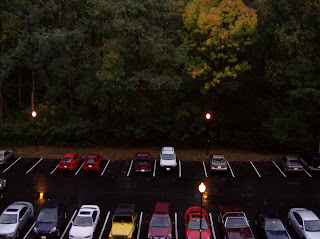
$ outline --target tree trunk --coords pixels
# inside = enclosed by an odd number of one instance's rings
[[[2,80],[0,80],[0,102],[1,100],[0,107],[0,126],[2,126],[3,122],[3,102],[2,87]]]
[[[20,112],[21,110],[21,77],[22,79],[21,75],[22,75],[20,71],[18,73],[18,105]]]
[[[71,112],[73,108],[74,103],[72,91],[72,82],[70,68],[69,66],[67,71],[68,73],[68,78],[69,94],[69,112]]]
[[[32,83],[33,81],[32,86],[31,101],[31,111],[34,111],[35,109],[34,105],[35,91],[35,78],[33,70],[32,72]]]

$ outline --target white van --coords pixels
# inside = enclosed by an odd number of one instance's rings
[[[161,152],[160,155],[160,166],[166,169],[167,170],[171,170],[171,169],[176,167],[177,165],[176,154],[173,147],[163,147]]]

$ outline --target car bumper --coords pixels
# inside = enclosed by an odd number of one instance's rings
[[[219,168],[214,167],[214,168],[209,169],[212,171],[220,171],[218,172],[222,171],[220,172],[227,171],[228,171],[228,168],[221,168],[223,167]]]
[[[135,172],[151,172],[151,169],[149,168],[144,168],[140,169],[135,169]]]
[[[287,169],[287,172],[303,172],[303,169],[301,168],[297,168],[299,169]]]
[[[59,166],[59,170],[67,171],[71,171],[76,169],[76,166]]]
[[[54,238],[58,236],[58,231],[51,233],[34,233],[35,237],[38,238],[43,239],[50,238]]]
[[[83,166],[82,170],[85,171],[99,171],[99,167],[93,167]]]

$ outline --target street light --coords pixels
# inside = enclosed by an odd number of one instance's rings
[[[36,147],[36,151],[38,152],[38,145],[36,133],[36,128],[35,119],[37,115],[36,111],[32,111],[32,114],[31,114],[34,120],[34,135]]]
[[[199,191],[201,194],[201,208],[200,223],[200,239],[201,239],[202,221],[202,209],[203,211],[202,207],[202,204],[203,194],[206,190],[206,187],[204,183],[202,182],[199,186]]]
[[[209,142],[208,133],[208,129],[207,128],[209,127],[206,127],[206,129],[207,133],[206,131],[207,136],[206,147],[207,153],[207,157],[208,155],[208,150]],[[211,118],[211,114],[207,112],[205,116],[205,117],[208,122]]]

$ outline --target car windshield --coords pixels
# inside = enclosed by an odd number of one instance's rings
[[[0,158],[3,158],[4,157],[3,153],[0,153]]]
[[[56,222],[58,219],[58,214],[56,209],[51,209],[53,210],[44,210],[40,211],[37,222],[45,222],[43,223],[49,222],[47,223],[52,222]]]
[[[200,220],[190,220],[188,225],[188,229],[193,230],[200,230]],[[203,230],[207,230],[208,228],[208,226],[206,220],[201,220],[201,229]]]
[[[316,231],[320,231],[320,221],[318,220],[315,220],[311,221],[307,221],[303,222],[305,223],[305,229],[306,231],[310,231],[314,232]]]
[[[150,222],[150,226],[155,227],[171,227],[171,221],[169,217],[152,217],[152,218]]]
[[[0,224],[13,224],[17,223],[17,215],[13,214],[2,214],[0,217]]]
[[[218,163],[222,163],[226,161],[224,158],[214,158],[213,161],[214,162]]]
[[[141,166],[145,165],[149,165],[150,164],[150,160],[146,160],[138,159],[136,162],[136,164]]]
[[[266,220],[265,223],[265,230],[270,231],[284,231],[285,229],[281,221],[279,220]]]
[[[89,227],[92,226],[93,222],[92,224],[92,219],[91,217],[77,216],[74,221],[73,224],[75,226],[85,227]]]
[[[86,157],[85,162],[92,163],[96,162],[96,158],[87,158]]]
[[[174,160],[175,158],[174,159],[174,154],[162,154],[162,159],[165,160]]]
[[[248,225],[247,220],[244,218],[228,218],[226,222],[226,228],[238,228],[247,227]]]
[[[62,157],[61,162],[72,162],[72,158],[63,158]]]
[[[298,160],[294,159],[295,160],[289,160],[289,164],[299,164]]]
[[[113,218],[113,222],[117,222],[130,223],[132,222],[132,217],[130,216],[114,216]]]

